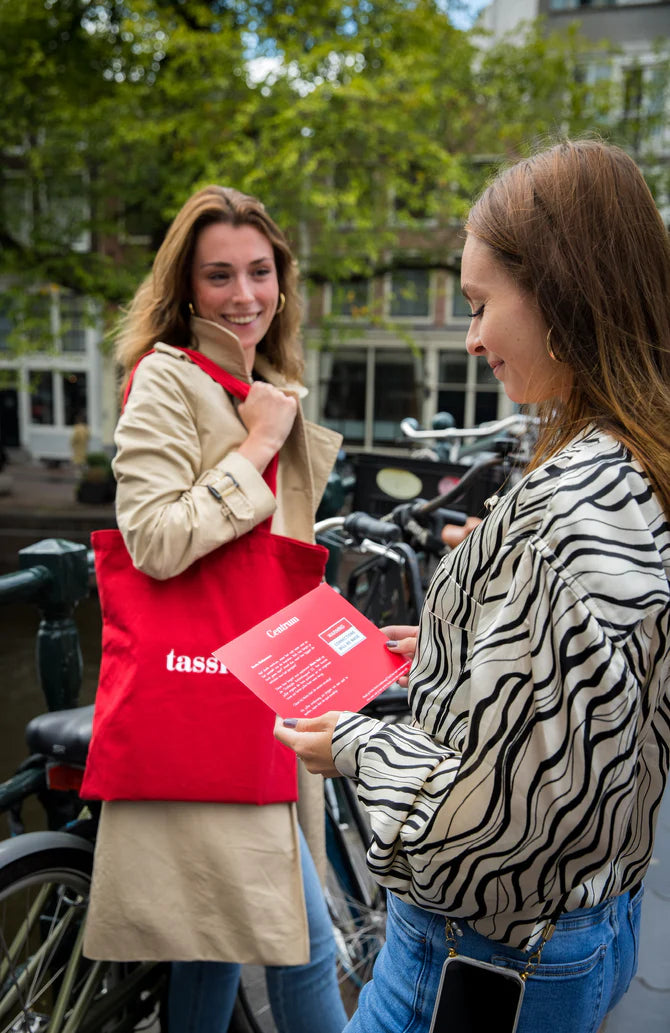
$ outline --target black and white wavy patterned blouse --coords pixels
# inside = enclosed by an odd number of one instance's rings
[[[495,506],[481,525],[439,565],[427,593],[409,685],[413,725],[390,725],[349,712],[340,717],[332,744],[337,769],[357,780],[358,793],[371,819],[373,838],[367,861],[375,877],[399,896],[426,909],[465,919],[478,933],[523,949],[535,944],[556,910],[590,907],[635,885],[650,862],[655,823],[670,761],[670,525],[639,464],[612,438],[592,428],[523,480]]]

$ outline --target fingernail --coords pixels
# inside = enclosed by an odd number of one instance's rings
[[[384,643],[387,648],[391,648],[396,647],[398,643],[397,642],[396,640],[388,640]]]
[[[289,718],[287,719],[283,719],[282,723],[284,727],[293,728],[297,726],[298,718]]]

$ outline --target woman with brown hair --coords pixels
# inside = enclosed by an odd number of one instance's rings
[[[636,969],[642,881],[651,859],[655,824],[670,762],[670,248],[667,232],[640,171],[624,151],[597,141],[564,142],[515,165],[496,177],[470,211],[462,263],[462,289],[472,308],[466,350],[485,359],[513,402],[538,405],[543,417],[543,431],[527,475],[505,495],[491,500],[489,515],[440,564],[428,589],[415,644],[409,628],[389,649],[415,654],[408,681],[413,725],[390,726],[345,712],[277,726],[275,735],[302,756],[310,770],[353,777],[372,824],[369,870],[389,889],[388,940],[347,1030],[353,1033],[427,1033],[432,1030],[594,1033],[628,987]]]
[[[259,201],[228,188],[209,186],[194,194],[177,214],[155,258],[152,272],[139,289],[119,330],[117,356],[132,384],[116,430],[117,523],[135,568],[162,582],[271,521],[271,537],[311,544],[314,515],[340,442],[340,436],[305,421],[300,407],[302,362],[298,339],[300,315],[296,265],[285,238]],[[339,1033],[346,1020],[337,985],[333,934],[319,879],[325,863],[322,783],[298,766],[299,804],[282,794],[268,803],[131,800],[105,795],[96,850],[85,950],[92,959],[172,961],[169,1010],[173,1033],[226,1033],[243,963],[264,964],[274,1019],[279,1033]],[[211,727],[220,741],[222,764],[228,736],[258,747],[259,727],[252,721],[237,727]],[[220,368],[245,385],[246,398],[240,402],[214,378]],[[276,494],[263,476],[277,453]],[[269,758],[276,745],[269,726],[263,746]],[[222,583],[219,590],[235,606],[235,588]],[[92,751],[105,727],[94,724]],[[212,680],[212,692],[224,692],[223,682]],[[263,577],[250,590],[264,595]]]

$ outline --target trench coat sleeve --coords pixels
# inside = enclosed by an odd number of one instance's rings
[[[180,573],[201,557],[253,528],[274,513],[277,501],[256,468],[236,450],[247,435],[228,395],[195,365],[158,352],[147,356],[137,368],[128,401],[119,421],[115,436],[117,451],[113,464],[117,485],[117,522],[135,565],[150,576],[161,580]]]

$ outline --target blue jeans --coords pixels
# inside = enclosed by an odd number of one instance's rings
[[[624,994],[637,968],[640,915],[643,891],[640,887],[631,900],[629,892],[594,907],[564,914],[557,923],[555,932],[544,948],[539,967],[526,982],[517,1033],[596,1033],[606,1014]],[[362,990],[358,1009],[344,1033],[428,1033],[443,964],[447,955],[444,918],[406,903],[388,892],[387,939],[375,965],[372,981]],[[458,920],[457,953],[523,971],[527,958],[520,952],[476,934],[463,922]]]
[[[303,835],[300,830],[301,863],[310,941],[310,960],[306,965],[266,967],[266,982],[273,1018],[279,1033],[341,1033],[347,1020],[338,987],[332,926],[315,866]],[[242,967],[234,962],[191,962],[174,962],[171,967],[169,1002],[169,1033],[226,1033],[233,1010]]]

